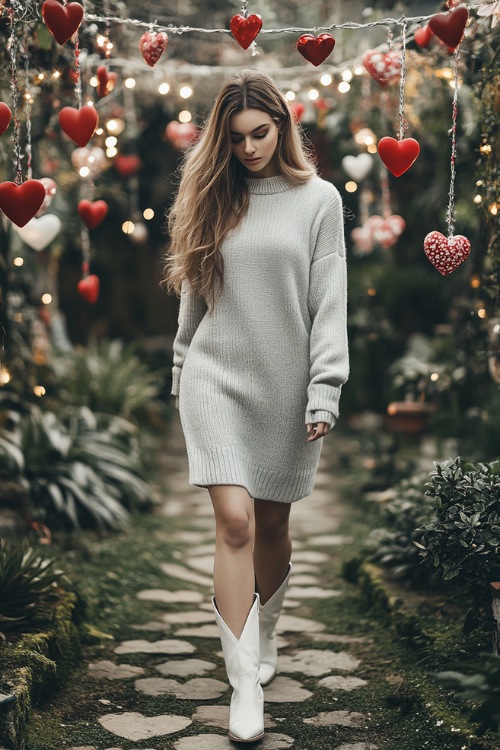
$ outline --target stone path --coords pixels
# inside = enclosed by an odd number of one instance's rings
[[[71,746],[70,750],[124,750],[143,740],[151,744],[145,750],[224,750],[235,746],[226,738],[230,692],[224,669],[217,630],[211,609],[214,526],[208,491],[189,485],[183,435],[178,418],[174,416],[165,463],[169,469],[168,486],[171,493],[161,511],[161,517],[176,520],[175,530],[164,539],[174,547],[176,562],[158,561],[158,567],[169,582],[168,588],[145,588],[136,592],[137,599],[158,606],[151,621],[131,626],[145,635],[119,642],[113,649],[113,657],[88,663],[88,673],[94,679],[104,681],[131,681],[138,696],[161,697],[163,709],[145,713],[135,710],[119,710],[111,701],[101,700],[102,714],[96,719],[109,735],[108,745]],[[335,449],[330,438],[325,441],[314,492],[307,500],[293,505],[291,524],[294,544],[292,578],[278,626],[280,651],[279,674],[265,690],[267,736],[258,746],[264,750],[277,750],[296,747],[311,750],[319,745],[296,745],[294,734],[281,728],[289,724],[286,715],[294,705],[300,705],[301,723],[308,733],[341,727],[350,741],[335,741],[336,731],[331,734],[330,750],[377,750],[377,745],[369,741],[373,734],[369,716],[349,709],[346,694],[365,688],[369,682],[363,675],[362,661],[350,648],[368,640],[345,633],[330,633],[321,618],[309,616],[312,603],[335,602],[343,594],[328,577],[328,567],[337,547],[348,544],[350,540],[339,534],[339,511],[332,493],[332,478],[328,471],[328,451]],[[317,710],[317,705],[335,710]]]

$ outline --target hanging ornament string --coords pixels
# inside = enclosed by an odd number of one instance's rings
[[[402,23],[402,38],[401,61],[400,84],[399,115],[399,129],[398,140],[400,141],[404,138],[404,134],[407,128],[404,117],[405,101],[406,62],[406,41],[407,23],[405,18]]]
[[[20,138],[20,122],[18,116],[18,99],[19,95],[17,83],[17,72],[18,42],[16,32],[16,23],[17,13],[19,8],[17,0],[12,0],[12,6],[9,10],[10,18],[11,30],[9,42],[10,56],[10,80],[12,96],[12,114],[14,126],[13,131],[14,156],[15,176],[14,182],[17,186],[22,184],[22,161]]]
[[[452,109],[452,126],[448,132],[451,137],[450,181],[449,196],[449,202],[446,217],[449,238],[453,237],[455,221],[455,189],[456,167],[456,135],[458,107],[458,71],[460,51],[460,45],[458,45],[454,53],[454,89]]]
[[[75,92],[77,100],[77,106],[79,110],[82,106],[82,85],[81,80],[80,57],[79,36],[77,31],[74,36],[75,58]]]
[[[26,126],[26,156],[27,178],[32,180],[32,148],[31,125],[31,105],[33,100],[31,95],[30,88],[29,54],[29,46],[26,31],[25,31],[23,39],[24,44],[25,64],[25,104]]]
[[[244,19],[248,19],[248,0],[243,0],[241,15],[242,15]],[[251,51],[251,56],[255,56],[259,54],[257,48],[257,46],[255,40],[251,43],[250,47]]]

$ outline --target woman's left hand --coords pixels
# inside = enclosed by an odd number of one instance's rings
[[[312,442],[324,436],[329,432],[330,428],[329,424],[324,422],[319,422],[313,424],[309,423],[305,426],[309,435],[307,442]]]

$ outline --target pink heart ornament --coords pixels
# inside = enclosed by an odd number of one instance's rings
[[[429,260],[442,275],[448,275],[461,265],[469,256],[471,248],[471,243],[465,236],[457,235],[448,238],[437,231],[432,231],[424,238],[424,250],[426,255]]]

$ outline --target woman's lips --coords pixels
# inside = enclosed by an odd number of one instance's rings
[[[244,160],[249,163],[253,163],[260,160],[260,157],[256,157],[258,158],[246,159]]]

